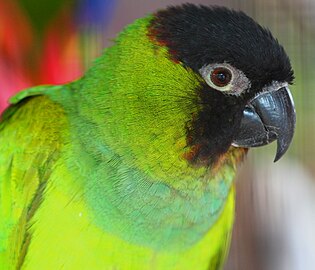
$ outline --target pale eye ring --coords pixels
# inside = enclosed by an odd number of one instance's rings
[[[210,64],[203,67],[199,70],[200,73],[203,78],[210,87],[221,92],[225,92],[227,94],[238,95],[245,91],[249,89],[251,85],[249,80],[242,71],[238,69],[227,63],[213,63],[215,64]]]

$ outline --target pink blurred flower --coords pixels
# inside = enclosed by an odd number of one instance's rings
[[[24,67],[27,59],[26,57],[30,51],[33,40],[31,29],[27,20],[14,1],[0,1],[0,112],[6,107],[8,98],[18,91],[20,89],[27,87],[31,85],[30,79],[27,71]]]
[[[112,10],[116,5],[114,0],[80,0],[74,5],[69,5],[69,2],[65,1],[49,25],[44,25],[44,32],[42,37],[35,36],[36,31],[33,29],[28,17],[20,7],[17,0],[9,0],[11,1],[0,0],[0,112],[8,105],[7,101],[9,97],[22,89],[36,85],[43,84],[63,84],[76,79],[81,76],[85,68],[84,63],[100,54],[102,46],[102,37],[104,32],[104,28],[112,18]]]
[[[69,12],[62,12],[62,14],[55,19],[47,29],[43,43],[42,59],[40,63],[40,84],[63,84],[71,81],[81,76],[83,70],[82,65],[82,57],[80,54],[79,34],[76,28],[69,18]]]
[[[45,31],[43,40],[36,40],[30,23],[25,15],[15,1],[0,1],[0,113],[8,105],[7,100],[17,92],[25,88],[40,84],[62,84],[78,78],[82,72],[79,50],[79,42],[78,33],[71,21],[70,11],[68,7],[61,11]]]

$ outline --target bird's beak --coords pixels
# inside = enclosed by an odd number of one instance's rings
[[[294,133],[296,118],[294,103],[290,92],[287,87],[282,87],[275,91],[263,92],[251,100],[245,107],[238,134],[231,145],[238,147],[259,147],[270,143],[275,140],[277,140],[277,151],[274,162],[278,161],[282,157],[289,147]]]

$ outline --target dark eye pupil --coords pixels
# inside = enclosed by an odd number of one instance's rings
[[[227,68],[223,68],[219,67],[221,68],[216,68],[212,71],[211,76],[211,80],[216,86],[223,87],[227,85],[228,85],[232,78],[232,74],[231,74],[230,70],[226,69]]]
[[[224,73],[220,73],[216,75],[217,80],[218,80],[223,83],[226,81],[226,75]]]

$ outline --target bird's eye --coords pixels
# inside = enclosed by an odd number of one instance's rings
[[[230,70],[226,68],[222,67],[214,68],[210,75],[210,78],[213,84],[219,87],[223,87],[229,84],[232,78],[232,75]]]
[[[249,80],[242,71],[234,67],[227,63],[223,63],[219,64],[215,62],[214,64],[210,64],[201,68],[199,71],[201,75],[208,85],[213,89],[217,90],[221,92],[225,92],[226,94],[237,95],[241,94],[242,92],[250,88],[250,82]]]

